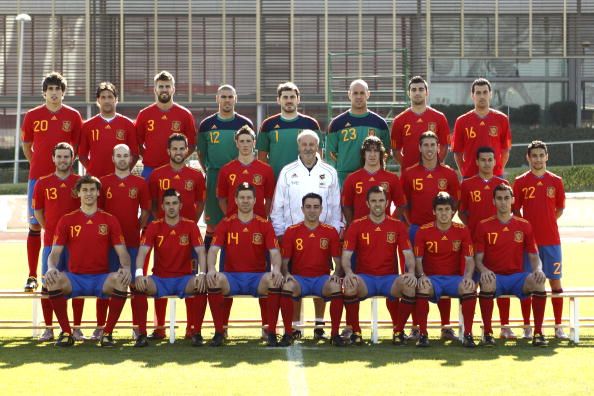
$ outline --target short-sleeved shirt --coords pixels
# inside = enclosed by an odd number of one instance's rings
[[[118,221],[116,217],[100,209],[90,216],[86,214],[79,209],[62,217],[58,223],[54,237],[53,245],[64,246],[69,250],[68,267],[70,272],[78,274],[98,274],[109,273],[109,251],[112,246],[125,245],[124,238]]]
[[[246,125],[253,129],[253,122],[244,116],[236,113],[229,119],[220,118],[220,114],[216,113],[202,120],[198,129],[198,150],[204,156],[206,169],[219,169],[238,156],[238,151],[235,144],[235,133],[241,128]]]
[[[177,224],[172,226],[168,224],[162,219],[155,220],[148,226],[147,230],[142,239],[141,245],[154,250],[154,259],[153,274],[157,276],[167,278],[184,276],[192,274],[193,270],[192,261],[192,252],[195,248],[203,245],[203,241],[198,228],[195,222],[188,219],[180,218]]]
[[[461,271],[461,263],[463,263],[465,257],[471,257],[474,255],[472,242],[468,228],[462,224],[454,223],[445,231],[440,230],[434,222],[421,226],[415,236],[415,247],[414,252],[416,257],[422,257],[424,273],[429,276],[434,275],[459,275]]]
[[[491,109],[485,117],[481,117],[473,110],[461,115],[456,121],[454,128],[452,150],[455,153],[463,153],[463,166],[460,171],[463,177],[470,177],[478,173],[478,167],[476,163],[476,153],[479,148],[483,146],[487,146],[493,148],[495,155],[495,163],[494,174],[500,177],[503,173],[502,152],[511,149],[511,131],[508,117],[500,111]]]
[[[397,252],[397,248],[408,251],[411,247],[406,228],[404,224],[398,220],[388,216],[379,224],[375,223],[366,216],[354,221],[347,229],[344,240],[343,249],[347,251],[353,251],[356,255],[356,265],[355,272],[363,274],[380,276],[394,274],[398,274]]]
[[[253,219],[246,223],[242,222],[235,214],[229,217],[226,217],[217,225],[211,246],[217,246],[225,249],[225,257],[224,266],[225,272],[266,272],[266,251],[273,249],[279,249],[272,225],[267,219],[254,215]]]
[[[269,165],[256,159],[249,164],[243,164],[238,160],[233,160],[221,168],[218,175],[216,192],[217,198],[227,198],[227,216],[237,213],[237,205],[235,201],[235,191],[238,185],[244,182],[248,182],[254,186],[256,190],[256,200],[254,208],[254,213],[264,218],[268,217],[265,208],[265,200],[270,203],[274,194],[275,182],[273,171]]]
[[[157,203],[157,217],[163,217],[164,213],[161,205],[164,192],[168,189],[173,188],[180,194],[182,206],[180,215],[185,218],[198,221],[196,212],[199,202],[204,202],[206,191],[204,175],[198,170],[185,166],[178,171],[175,170],[168,164],[154,170],[149,178],[149,190],[153,201]]]
[[[62,105],[58,111],[52,113],[44,104],[26,112],[21,129],[23,143],[32,143],[32,149],[33,153],[30,166],[29,179],[36,179],[49,174],[55,171],[55,165],[52,160],[52,155],[54,147],[61,142],[66,142],[72,145],[75,150],[79,142],[82,123],[82,119],[80,113],[76,110],[66,105]]]
[[[297,136],[302,130],[307,129],[312,130],[320,135],[320,128],[318,122],[311,117],[298,113],[296,118],[289,120],[285,119],[279,114],[269,117],[262,122],[257,138],[256,150],[268,153],[269,163],[274,171],[275,178],[277,178],[282,168],[286,165],[294,161],[298,156]]]
[[[348,175],[343,184],[341,195],[342,207],[353,207],[353,218],[356,219],[364,216],[369,213],[369,209],[367,205],[367,191],[374,186],[382,186],[386,192],[387,200],[386,214],[390,214],[390,207],[392,202],[397,206],[406,206],[406,199],[404,195],[400,181],[397,175],[388,171],[381,169],[374,173],[369,173],[366,169],[362,168]]]
[[[403,170],[419,162],[420,157],[419,146],[419,139],[421,134],[428,131],[432,131],[437,135],[441,150],[445,150],[445,147],[450,144],[450,131],[448,122],[444,114],[430,107],[426,107],[426,110],[420,114],[415,113],[411,108],[406,109],[394,118],[391,129],[391,135],[392,147],[396,150],[401,152],[403,158],[401,168]]]
[[[194,118],[191,112],[186,108],[175,103],[169,110],[163,111],[154,103],[140,111],[136,119],[135,124],[137,140],[138,145],[145,150],[142,152],[143,162],[144,165],[154,168],[167,164],[170,160],[167,151],[167,142],[170,135],[174,133],[182,133],[187,137],[188,143],[188,147],[193,148],[196,143],[196,127]]]
[[[110,174],[101,178],[102,189],[99,199],[99,207],[111,214],[117,217],[120,223],[127,247],[138,248],[140,241],[139,209],[150,211],[151,207],[151,199],[146,181],[140,177],[131,174],[123,179],[114,174]]]
[[[45,220],[44,237],[44,246],[51,246],[56,226],[61,217],[68,213],[72,212],[80,207],[80,200],[76,191],[75,185],[80,176],[71,173],[71,174],[63,180],[54,173],[40,178],[35,186],[33,197],[33,209],[38,210],[43,210]]]
[[[557,223],[556,210],[565,208],[565,195],[563,182],[560,177],[548,171],[542,177],[538,177],[529,171],[516,178],[513,187],[515,200],[514,207],[517,210],[522,210],[522,217],[529,221],[533,228],[536,241],[539,246],[550,245],[560,245],[560,237]]]
[[[105,120],[100,113],[83,123],[78,153],[80,157],[88,157],[89,161],[87,172],[92,175],[100,178],[115,171],[112,159],[113,149],[117,144],[126,144],[130,149],[131,154],[136,157],[139,154],[135,128],[133,122],[128,118],[119,114],[109,121]]]
[[[437,194],[442,191],[448,192],[452,198],[457,201],[459,198],[459,183],[458,178],[454,170],[445,165],[438,164],[434,169],[429,170],[420,163],[407,169],[403,172],[401,180],[407,201],[409,216],[409,221],[413,224],[420,225],[428,223],[434,220],[433,208],[432,203]]]
[[[360,152],[363,142],[367,136],[376,136],[381,139],[387,152],[390,150],[390,135],[388,126],[384,118],[371,111],[361,115],[354,115],[350,111],[346,111],[333,119],[329,124],[326,142],[326,152],[336,157],[336,162],[335,166],[338,172],[353,172],[361,167]]]
[[[496,214],[496,208],[493,201],[493,192],[496,186],[503,184],[510,185],[505,179],[495,176],[487,180],[482,179],[478,174],[470,178],[463,180],[460,186],[460,198],[459,211],[466,214],[468,219],[467,223],[472,236],[476,230],[476,227],[480,221]]]
[[[490,270],[497,274],[507,275],[516,273],[523,272],[523,261],[525,252],[536,254],[537,249],[531,225],[525,220],[514,215],[507,223],[502,223],[495,215],[480,222],[477,228],[474,243],[476,253],[484,253],[483,264]]]
[[[315,277],[329,274],[333,257],[340,257],[341,252],[340,239],[338,233],[332,226],[322,223],[312,230],[302,222],[291,226],[287,229],[283,237],[282,246],[282,258],[291,260],[291,273],[295,275],[311,277]]]

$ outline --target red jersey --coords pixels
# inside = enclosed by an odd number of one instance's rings
[[[407,169],[403,172],[401,180],[408,205],[409,221],[413,224],[420,225],[432,222],[435,218],[432,204],[433,200],[439,192],[444,191],[448,192],[454,200],[458,201],[460,196],[459,183],[458,178],[454,170],[446,165],[438,164],[433,170],[429,170],[419,163]]]
[[[386,214],[390,214],[391,203],[393,202],[395,206],[406,206],[406,201],[398,175],[382,169],[374,173],[370,173],[362,168],[348,175],[343,184],[341,198],[343,206],[353,207],[353,218],[356,219],[364,216],[369,213],[366,196],[369,189],[374,186],[382,186],[386,192],[387,200]]]
[[[102,187],[99,199],[99,206],[107,212],[117,217],[120,223],[127,247],[131,247],[138,248],[140,241],[139,208],[150,212],[151,208],[151,199],[146,181],[140,177],[134,175],[130,175],[122,179],[113,173],[101,178]]]
[[[501,159],[502,151],[511,149],[511,133],[508,116],[494,109],[490,109],[489,113],[482,119],[473,109],[457,118],[454,129],[452,151],[463,154],[463,168],[460,170],[463,177],[470,177],[478,173],[478,167],[476,163],[476,153],[478,149],[483,146],[491,147],[495,152],[495,163],[494,174],[500,177],[503,173],[503,165]]]
[[[291,274],[310,277],[315,277],[329,274],[332,267],[332,258],[341,256],[340,238],[335,228],[329,225],[322,223],[313,229],[308,228],[303,222],[290,226],[285,232],[282,243],[282,257],[291,260]]]
[[[472,242],[468,228],[462,224],[454,223],[445,231],[438,229],[434,222],[421,226],[415,236],[415,256],[422,258],[423,266],[423,270],[426,275],[459,275],[461,271],[461,263],[465,262],[465,257],[470,257],[474,255]]]
[[[444,114],[428,106],[423,113],[419,114],[415,113],[411,108],[406,109],[394,118],[391,129],[391,139],[394,150],[402,153],[403,160],[401,166],[403,170],[419,162],[420,158],[419,145],[419,139],[421,134],[427,131],[432,131],[437,135],[441,150],[445,150],[446,146],[450,144],[450,129],[446,118]]]
[[[168,164],[154,170],[150,176],[149,181],[149,188],[151,197],[157,204],[157,217],[160,218],[165,215],[161,206],[163,194],[167,189],[174,188],[181,196],[182,207],[180,213],[181,216],[198,222],[197,214],[198,202],[204,202],[206,193],[205,186],[205,179],[201,171],[185,166],[178,171],[175,170]]]
[[[52,244],[66,247],[69,253],[68,266],[70,272],[78,274],[98,274],[109,273],[109,265],[108,258],[110,247],[125,244],[119,223],[115,216],[99,209],[92,215],[87,215],[79,209],[63,216],[58,223]]]
[[[100,178],[101,177],[111,173],[115,170],[112,160],[113,148],[119,144],[126,144],[130,149],[131,155],[138,156],[138,145],[136,141],[136,133],[133,122],[127,117],[117,114],[112,120],[108,121],[103,118],[100,113],[83,123],[78,151],[79,157],[87,157],[89,160],[87,172],[92,175]]]
[[[35,186],[33,197],[32,206],[34,210],[43,210],[45,220],[44,237],[44,246],[51,246],[56,226],[62,216],[75,210],[80,207],[80,200],[76,191],[75,185],[80,176],[71,174],[63,180],[54,173],[40,178]]]
[[[548,171],[542,177],[538,177],[529,171],[517,177],[516,177],[513,187],[515,199],[514,208],[516,211],[522,209],[522,217],[529,221],[533,228],[536,241],[538,245],[560,245],[560,239],[557,221],[556,210],[565,208],[565,195],[563,182],[560,177]]]
[[[480,221],[496,214],[496,208],[493,202],[493,191],[496,186],[502,184],[510,185],[505,179],[495,176],[488,180],[482,179],[478,174],[470,178],[463,180],[460,186],[460,196],[459,211],[465,213],[468,218],[467,223],[472,236],[476,230],[476,227]]]
[[[68,106],[64,105],[56,112],[51,112],[44,104],[26,112],[21,130],[23,143],[32,143],[33,152],[30,166],[29,179],[36,179],[54,172],[55,166],[52,160],[52,155],[54,147],[61,142],[66,142],[72,145],[75,150],[79,142],[82,119],[78,111]]]
[[[506,223],[502,223],[495,215],[491,217],[481,221],[478,225],[475,237],[475,247],[476,253],[484,253],[483,264],[490,270],[498,274],[506,275],[523,272],[523,265],[524,251],[535,254],[538,252],[530,223],[520,217],[514,216]]]
[[[349,251],[355,252],[356,256],[356,265],[355,272],[370,275],[389,275],[398,273],[397,258],[397,248],[404,250],[411,249],[407,231],[405,225],[398,220],[388,216],[378,225],[365,216],[354,221],[348,228],[345,235],[343,249]]]
[[[266,218],[268,215],[265,209],[265,200],[270,203],[274,194],[275,182],[273,170],[271,166],[259,160],[254,160],[250,164],[244,165],[237,159],[228,163],[221,168],[218,175],[216,191],[217,198],[227,198],[227,211],[225,215],[229,216],[237,213],[237,206],[235,200],[235,191],[238,185],[244,182],[248,182],[256,187],[256,202],[253,210],[256,215]]]
[[[192,250],[197,247],[202,246],[203,242],[198,227],[194,221],[182,218],[179,221],[175,226],[168,225],[163,219],[154,220],[148,227],[142,239],[141,246],[147,246],[149,249],[154,248],[154,259],[153,274],[157,276],[165,278],[178,277],[193,274],[192,257]]]
[[[155,103],[141,110],[138,115],[135,122],[137,142],[142,149],[143,164],[150,167],[155,168],[166,164],[170,161],[167,152],[167,142],[170,135],[174,133],[182,133],[187,137],[188,143],[188,147],[195,147],[196,141],[196,129],[194,117],[188,109],[175,103],[168,111],[162,111]]]
[[[279,248],[271,222],[265,218],[255,215],[253,219],[246,223],[242,222],[235,214],[229,217],[226,217],[217,225],[211,246],[217,246],[225,249],[225,257],[224,268],[225,272],[266,272],[266,251]]]

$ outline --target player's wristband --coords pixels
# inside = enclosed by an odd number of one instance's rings
[[[205,275],[206,275],[206,272],[198,272],[196,275],[196,276]]]
[[[143,269],[136,269],[135,273],[135,277],[142,277],[143,275]]]

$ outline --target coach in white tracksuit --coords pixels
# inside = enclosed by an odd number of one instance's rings
[[[320,158],[318,154],[319,144],[319,137],[314,131],[304,130],[297,136],[299,155],[297,160],[287,165],[281,170],[277,182],[272,206],[271,219],[276,235],[280,238],[288,227],[303,221],[304,217],[301,209],[303,196],[311,192],[319,194],[322,198],[322,212],[319,220],[336,228],[337,232],[341,233],[342,223],[342,215],[340,203],[340,191],[337,173],[335,169]]]

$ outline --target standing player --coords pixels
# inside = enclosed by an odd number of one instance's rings
[[[390,155],[390,138],[389,129],[385,120],[381,117],[368,109],[367,104],[370,94],[367,83],[362,80],[355,80],[349,85],[348,96],[351,103],[351,108],[333,119],[329,124],[326,145],[326,150],[328,157],[336,167],[341,185],[349,174],[361,167],[358,154],[366,136],[378,136]]]
[[[318,122],[314,119],[298,112],[298,106],[300,102],[300,93],[298,88],[293,82],[286,82],[277,86],[277,102],[281,107],[281,112],[264,120],[261,126],[257,139],[256,148],[258,151],[258,159],[271,165],[274,171],[275,177],[278,177],[282,168],[293,161],[298,152],[298,148],[296,142],[297,135],[303,130],[314,130],[320,137],[320,128]]]
[[[522,299],[532,294],[532,306],[534,313],[535,334],[531,343],[535,346],[546,346],[547,342],[542,333],[542,329],[546,300],[546,294],[544,284],[546,279],[538,253],[531,225],[525,220],[512,214],[514,195],[511,187],[505,184],[501,184],[494,189],[494,200],[497,211],[496,215],[482,221],[478,225],[475,237],[475,246],[476,252],[475,259],[477,268],[480,273],[480,290],[479,299],[484,328],[483,342],[487,346],[495,346],[491,321],[493,308],[493,298],[503,294],[513,294]],[[529,256],[531,267],[531,272],[524,272],[523,265],[523,259],[526,252]]]
[[[420,336],[416,346],[424,347],[429,345],[427,327],[427,319],[429,311],[428,301],[439,302],[441,296],[458,297],[461,303],[464,320],[464,335],[463,346],[471,348],[476,347],[472,334],[472,328],[476,303],[476,289],[473,277],[475,267],[472,241],[468,229],[464,225],[451,221],[454,214],[454,200],[447,192],[439,192],[433,201],[435,221],[422,226],[417,233],[415,243],[416,268],[418,279],[416,299],[416,308],[417,316],[420,326]],[[465,263],[463,276],[460,275],[460,264],[463,259]]]
[[[24,154],[30,164],[27,189],[29,233],[27,239],[27,254],[29,273],[25,286],[25,292],[35,291],[38,286],[37,277],[37,270],[39,253],[41,246],[41,226],[35,218],[32,205],[35,183],[41,177],[52,173],[55,169],[52,159],[52,152],[55,146],[61,142],[69,143],[76,152],[80,136],[80,129],[83,121],[77,110],[63,104],[63,100],[67,86],[67,81],[62,75],[56,72],[51,72],[45,76],[41,86],[45,103],[27,112],[24,118],[21,133]]]
[[[57,144],[54,148],[52,158],[55,165],[55,172],[39,179],[35,186],[32,203],[35,217],[44,230],[44,245],[42,253],[42,276],[44,276],[48,269],[47,263],[57,223],[61,217],[77,209],[81,205],[76,193],[75,184],[80,177],[72,173],[72,165],[74,158],[74,151],[70,144],[63,142]],[[41,304],[46,328],[39,339],[41,341],[48,341],[54,339],[52,324],[53,309],[48,297],[48,289],[42,285],[42,295]],[[64,271],[66,262],[66,254],[65,250],[59,258],[58,268]],[[73,335],[78,341],[83,339],[81,329],[75,328]],[[73,301],[74,305],[82,305],[83,299]],[[82,306],[74,309],[78,318],[78,312],[82,313]],[[80,326],[80,321],[75,319],[75,324]]]
[[[56,345],[64,347],[72,346],[74,341],[66,309],[66,299],[93,295],[104,298],[111,296],[109,304],[109,316],[99,345],[103,347],[111,347],[115,346],[112,336],[112,332],[119,317],[126,300],[128,286],[131,278],[130,269],[130,261],[118,221],[115,217],[97,208],[97,201],[101,185],[99,180],[93,176],[85,175],[76,182],[76,190],[81,201],[80,209],[63,216],[57,226],[52,249],[48,261],[48,270],[46,274],[46,282],[49,292],[49,297],[62,331]],[[110,246],[114,248],[119,257],[122,267],[116,272],[109,273],[108,257]],[[60,256],[66,247],[68,251],[68,272],[61,272],[57,268]],[[89,248],[93,248],[90,255]]]
[[[528,145],[526,157],[530,167],[529,171],[516,178],[513,187],[515,198],[514,212],[519,215],[521,209],[523,218],[529,221],[533,228],[540,258],[543,265],[543,271],[548,279],[553,293],[563,293],[561,282],[562,270],[562,257],[557,219],[562,215],[565,205],[565,194],[562,178],[545,169],[548,158],[548,150],[546,144],[541,141],[533,141]],[[568,339],[562,327],[563,298],[553,297],[551,301],[555,320],[555,337],[561,339]]]
[[[225,218],[218,224],[207,258],[208,272],[207,276],[208,292],[208,299],[215,327],[215,334],[211,342],[211,346],[221,346],[224,341],[224,332],[223,325],[225,313],[224,296],[243,295],[251,295],[255,297],[268,294],[268,290],[281,287],[283,279],[281,272],[281,259],[278,243],[275,237],[272,225],[269,221],[254,214],[253,210],[256,198],[255,188],[250,183],[242,183],[237,187],[235,197],[239,213]],[[218,252],[225,248],[225,263],[224,272],[217,272],[215,267]],[[268,332],[268,346],[277,346],[276,335]],[[266,272],[266,252],[270,254],[271,272]]]
[[[401,172],[411,166],[415,165],[419,160],[418,145],[420,135],[427,131],[433,131],[437,136],[441,149],[439,153],[439,161],[443,162],[447,154],[450,137],[450,131],[447,119],[444,114],[427,105],[427,99],[429,94],[427,82],[420,76],[416,76],[411,78],[408,84],[408,93],[411,103],[411,107],[405,110],[396,116],[392,122],[391,133],[392,148],[394,156],[400,165]]]
[[[129,166],[133,168],[138,158],[138,145],[136,141],[136,133],[133,122],[128,118],[116,112],[116,108],[118,101],[118,93],[115,85],[110,82],[101,82],[97,88],[96,93],[96,103],[99,109],[100,113],[83,123],[78,154],[81,163],[85,166],[87,173],[100,178],[114,171],[114,164],[111,159],[114,147],[119,144],[126,144],[129,148],[132,156]]]
[[[158,298],[170,295],[177,295],[182,298],[197,294],[206,302],[206,258],[202,239],[197,225],[195,221],[180,217],[180,212],[182,205],[179,193],[173,189],[168,189],[163,194],[162,206],[165,216],[151,223],[143,237],[137,258],[135,276],[135,289],[137,293],[143,293]],[[147,308],[146,303],[142,310],[138,310],[139,335],[134,347],[145,347],[149,345],[146,332]],[[192,344],[199,347],[204,343],[200,332],[204,311],[201,316],[197,315],[188,316],[188,321],[193,320],[191,327],[198,330],[192,336]],[[153,276],[144,276],[142,267],[148,252],[154,248],[154,257]],[[198,259],[199,271],[195,276],[192,261],[193,253]]]
[[[508,117],[504,114],[490,107],[490,102],[492,95],[490,82],[482,77],[474,81],[471,86],[471,95],[474,105],[474,109],[460,116],[456,121],[454,129],[452,149],[458,169],[463,177],[468,178],[474,176],[478,171],[475,159],[478,148],[484,146],[493,147],[495,154],[495,165],[494,174],[501,177],[509,157],[509,151],[511,147],[511,132]]]

